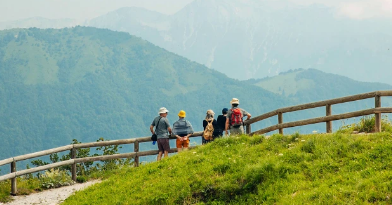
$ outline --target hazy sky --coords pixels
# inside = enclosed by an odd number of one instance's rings
[[[122,7],[127,7],[134,6],[141,7],[167,14],[172,14],[179,10],[194,0],[0,0],[0,21],[9,21],[22,19],[39,16],[52,19],[67,18],[82,20],[90,19],[107,13]],[[375,17],[385,17],[392,18],[392,0],[273,0],[276,1],[290,1],[295,3],[308,5],[314,3],[323,4],[335,8],[338,14],[356,19],[361,19]],[[209,2],[214,0],[205,0]],[[251,0],[242,0],[246,2]]]
[[[0,21],[9,21],[22,19],[39,16],[52,19],[67,18],[82,20],[89,19],[102,15],[119,8],[132,6],[141,7],[167,14],[173,14],[194,0],[0,0]]]

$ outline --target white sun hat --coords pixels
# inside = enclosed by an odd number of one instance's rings
[[[240,104],[238,99],[237,98],[233,98],[230,102],[230,104]]]
[[[168,113],[169,112],[165,107],[161,107],[159,110],[158,114]]]

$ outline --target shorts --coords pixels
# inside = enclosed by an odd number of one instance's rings
[[[168,138],[159,138],[158,140],[157,138],[159,152],[170,151],[170,147],[169,140]]]
[[[180,141],[178,138],[176,141],[176,147],[179,148],[188,148],[189,146],[189,138],[186,140]]]
[[[244,134],[244,129],[242,125],[241,126],[237,128],[233,127],[230,128],[230,135],[239,135]]]

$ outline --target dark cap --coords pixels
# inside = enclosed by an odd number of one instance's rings
[[[228,108],[223,108],[222,110],[222,114],[227,114],[228,110]]]

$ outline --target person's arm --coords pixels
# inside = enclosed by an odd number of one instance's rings
[[[167,129],[170,135],[172,135],[172,130],[170,126],[170,124],[167,118],[163,118],[165,119],[166,126],[167,124]]]
[[[187,136],[186,135],[186,139],[190,137],[194,132],[193,128],[190,122],[188,121],[187,121],[189,128],[189,132]]]
[[[247,116],[247,119],[245,120],[249,120],[251,118],[251,114],[246,111],[242,109],[243,115],[243,116]]]
[[[247,119],[248,121],[251,117],[251,114],[249,112],[247,115]]]
[[[225,128],[225,132],[227,136],[228,134],[229,122],[229,118],[227,118],[226,121]]]
[[[154,129],[153,130],[154,126],[152,125],[150,125],[150,130],[152,134],[155,134]]]

